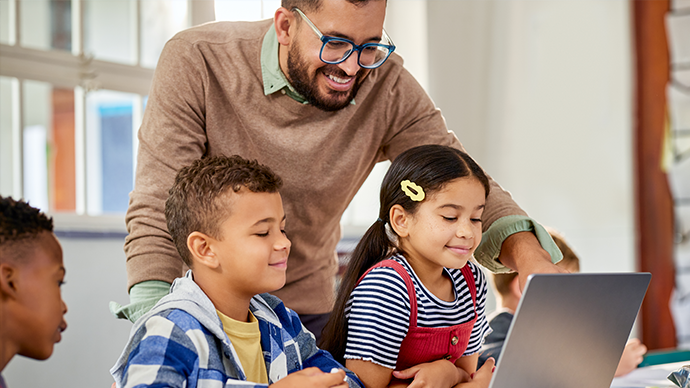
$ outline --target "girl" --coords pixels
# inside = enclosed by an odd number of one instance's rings
[[[367,231],[355,249],[341,284],[333,314],[324,331],[324,347],[360,377],[367,388],[407,385],[414,376],[416,385],[422,382],[436,387],[450,387],[470,380],[475,370],[482,340],[490,331],[484,312],[487,287],[484,275],[470,259],[481,240],[481,218],[489,188],[489,181],[482,169],[464,152],[447,146],[427,145],[413,148],[399,155],[392,164],[383,181],[381,189],[379,218]]]

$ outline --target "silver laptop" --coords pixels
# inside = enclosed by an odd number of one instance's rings
[[[588,274],[578,273],[574,274],[538,274],[530,276],[513,319],[490,386],[492,388],[609,388],[619,361],[651,279],[651,273],[630,273]]]

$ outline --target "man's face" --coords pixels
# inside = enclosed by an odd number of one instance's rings
[[[355,96],[361,84],[370,70],[359,67],[356,51],[345,61],[336,65],[323,63],[319,57],[322,44],[315,32],[299,16],[295,14],[298,28],[289,48],[287,62],[288,72],[287,77],[294,88],[314,106],[325,111],[335,111],[346,107]],[[386,2],[379,0],[373,0],[361,5],[355,5],[343,0],[323,0],[319,11],[307,13],[309,18],[323,34],[348,39],[359,45],[372,42],[379,42],[382,34]]]

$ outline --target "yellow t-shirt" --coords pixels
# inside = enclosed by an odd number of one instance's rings
[[[266,384],[268,383],[268,378],[264,359],[260,341],[261,337],[258,321],[253,314],[249,311],[249,322],[242,322],[233,319],[216,310],[221,321],[225,332],[228,336],[239,357],[239,360],[244,370],[248,381]]]

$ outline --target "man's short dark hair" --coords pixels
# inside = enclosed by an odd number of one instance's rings
[[[195,161],[178,172],[165,205],[165,215],[169,232],[184,263],[191,267],[191,255],[187,246],[187,238],[193,232],[197,231],[220,240],[220,226],[224,220],[228,218],[232,210],[222,196],[230,190],[237,192],[244,188],[257,193],[276,193],[282,187],[282,179],[268,167],[260,164],[256,160],[250,161],[236,155],[230,157],[222,156],[206,157]]]
[[[291,10],[296,7],[305,12],[315,12],[319,10],[324,0],[281,0],[281,6],[289,10]],[[355,5],[359,6],[363,5],[372,0],[346,0]]]
[[[0,257],[3,262],[8,258],[16,258],[27,256],[22,253],[25,246],[30,246],[33,241],[43,232],[48,232],[52,233],[54,227],[52,218],[48,217],[38,209],[31,206],[23,200],[16,201],[11,197],[6,197],[0,196]]]

